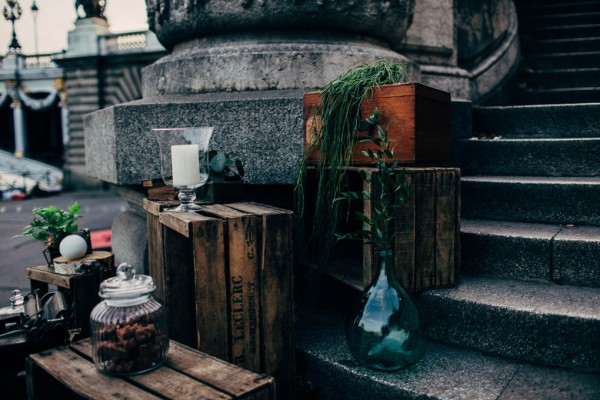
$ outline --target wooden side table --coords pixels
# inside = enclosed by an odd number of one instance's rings
[[[56,285],[59,291],[63,291],[67,296],[72,312],[71,318],[69,324],[70,329],[81,328],[81,337],[89,337],[89,317],[91,312],[94,307],[100,300],[98,293],[100,283],[105,279],[114,275],[114,267],[111,263],[109,268],[86,273],[70,275],[64,275],[56,273],[45,265],[27,268],[27,275],[30,280],[31,291],[38,289],[40,298],[48,292],[49,285]]]
[[[171,340],[168,358],[162,367],[146,373],[125,377],[115,377],[103,374],[96,369],[91,358],[91,346],[89,338],[72,344],[68,347],[61,347],[31,355],[27,360],[27,392],[29,400],[42,399],[65,399],[69,398],[104,399],[241,399],[271,400],[275,398],[275,384],[273,377],[253,373],[184,346]]]

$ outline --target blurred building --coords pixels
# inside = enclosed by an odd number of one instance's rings
[[[73,30],[69,32],[67,49],[60,53],[24,55],[14,34],[8,53],[0,58],[0,169],[19,175],[42,175],[57,168],[64,170],[64,185],[74,187],[96,186],[98,182],[87,177],[84,172],[85,162],[83,131],[83,115],[113,105],[141,98],[141,69],[163,55],[165,51],[152,32],[143,31],[113,34],[103,13],[103,7],[95,7],[96,1],[77,1],[78,17]],[[5,19],[14,24],[19,19],[21,10],[18,1],[12,1],[6,7]],[[48,166],[28,162],[28,159],[39,161]],[[36,5],[32,12],[39,12]]]

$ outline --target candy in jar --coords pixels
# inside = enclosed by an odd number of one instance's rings
[[[100,371],[115,375],[124,375],[140,373],[159,367],[167,358],[169,342],[167,331],[167,322],[164,308],[151,294],[156,288],[151,276],[137,275],[134,267],[124,263],[117,268],[117,276],[106,280],[101,283],[99,296],[103,299],[92,311],[90,319],[92,348],[94,363]]]

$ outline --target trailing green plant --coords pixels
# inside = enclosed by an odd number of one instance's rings
[[[322,265],[329,259],[335,242],[335,235],[339,213],[339,202],[335,200],[340,196],[345,178],[344,168],[349,165],[354,147],[357,141],[357,134],[361,120],[360,112],[363,102],[372,96],[373,88],[381,85],[406,82],[407,78],[405,65],[392,64],[382,60],[372,64],[359,66],[347,72],[325,86],[314,112],[312,139],[305,150],[307,155],[318,149],[319,155],[317,167],[317,183],[316,187],[314,224],[310,229],[306,243],[305,254],[308,262],[317,266]],[[307,156],[305,156],[300,166],[295,189],[296,197],[296,211],[301,217],[304,213],[305,184],[307,169]]]
[[[358,211],[353,211],[354,215],[363,225],[363,229],[358,231],[340,234],[336,233],[337,240],[348,239],[360,240],[366,243],[373,244],[377,252],[392,250],[392,240],[395,234],[391,226],[396,212],[409,195],[410,187],[404,183],[404,170],[398,169],[399,160],[394,160],[394,148],[390,147],[388,132],[376,123],[377,117],[377,108],[369,120],[370,124],[375,122],[377,132],[374,136],[363,139],[360,141],[369,141],[375,144],[375,150],[362,151],[363,155],[370,159],[378,172],[371,175],[364,170],[358,170],[363,181],[371,183],[371,191],[342,191],[336,201],[352,201],[357,200],[370,201],[371,211],[368,215]]]
[[[45,243],[49,249],[53,249],[58,250],[60,242],[67,236],[74,233],[78,230],[78,226],[75,222],[80,218],[80,205],[75,201],[67,210],[63,210],[55,206],[50,206],[42,208],[36,208],[31,211],[34,217],[30,225],[26,226],[21,234],[13,237],[31,237]]]
[[[234,181],[241,180],[244,175],[244,170],[241,161],[238,159],[233,160],[225,153],[221,151],[213,150],[208,153],[209,163],[209,180],[215,183],[221,183],[224,181]]]

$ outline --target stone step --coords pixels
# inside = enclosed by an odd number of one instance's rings
[[[517,104],[544,104],[587,103],[596,103],[600,102],[600,86],[598,87],[585,87],[563,88],[552,89],[530,90],[523,91],[516,94],[514,101]]]
[[[545,365],[599,372],[600,366],[600,289],[558,285],[549,283],[463,275],[459,287],[425,292],[417,297],[422,308],[425,323],[432,339],[502,357]]]
[[[562,69],[587,68],[596,68],[600,63],[600,51],[585,51],[587,52],[564,53],[539,54],[531,55],[524,55],[522,59],[522,65],[526,67],[535,70]]]
[[[511,175],[534,176],[600,176],[600,138],[562,138],[506,139],[502,138],[488,139],[474,139],[460,141],[461,167],[463,175]]]
[[[523,27],[520,36],[524,38],[551,39],[570,38],[575,38],[596,37],[600,36],[600,24],[580,24],[576,25],[565,25],[536,27]]]
[[[581,0],[576,1],[553,3],[545,1],[535,5],[526,5],[516,2],[518,13],[519,16],[564,14],[569,13],[578,13],[595,12],[600,11],[600,2],[594,0],[592,1]]]
[[[519,25],[526,31],[530,27],[534,27],[538,28],[542,27],[553,26],[580,25],[585,24],[600,24],[600,10],[588,10],[584,12],[580,10],[573,10],[575,11],[558,13],[557,12],[549,13],[530,14],[519,18]]]
[[[512,222],[462,219],[461,224],[461,272],[471,275],[491,276],[529,280],[551,281],[561,284],[600,288],[600,269],[597,264],[600,259],[600,227],[567,227],[563,225],[552,225]]]
[[[522,43],[522,50],[524,54],[555,53],[585,52],[594,51],[600,51],[600,37],[585,37],[581,38],[540,39],[523,38]]]
[[[561,224],[589,225],[600,226],[600,177],[537,177],[515,176],[466,176],[461,179],[462,187],[462,217],[469,219],[489,219],[496,220]]]
[[[600,376],[526,364],[483,354],[479,352],[431,342],[422,360],[414,365],[393,373],[378,372],[358,365],[348,350],[344,332],[344,312],[323,312],[322,307],[311,313],[311,318],[318,321],[315,325],[302,324],[296,332],[298,374],[306,395],[300,398],[317,398],[321,400],[392,400],[410,399],[449,400],[554,400],[565,399],[592,400],[600,397]]]
[[[589,87],[600,86],[600,68],[577,68],[575,69],[563,69],[541,70],[526,70],[521,72],[520,79],[520,86],[525,86],[528,90],[564,88]]]
[[[508,138],[554,137],[558,138],[587,137],[600,137],[600,104],[563,104],[559,105],[540,105],[495,107],[473,108],[473,131],[477,133],[499,135]]]

